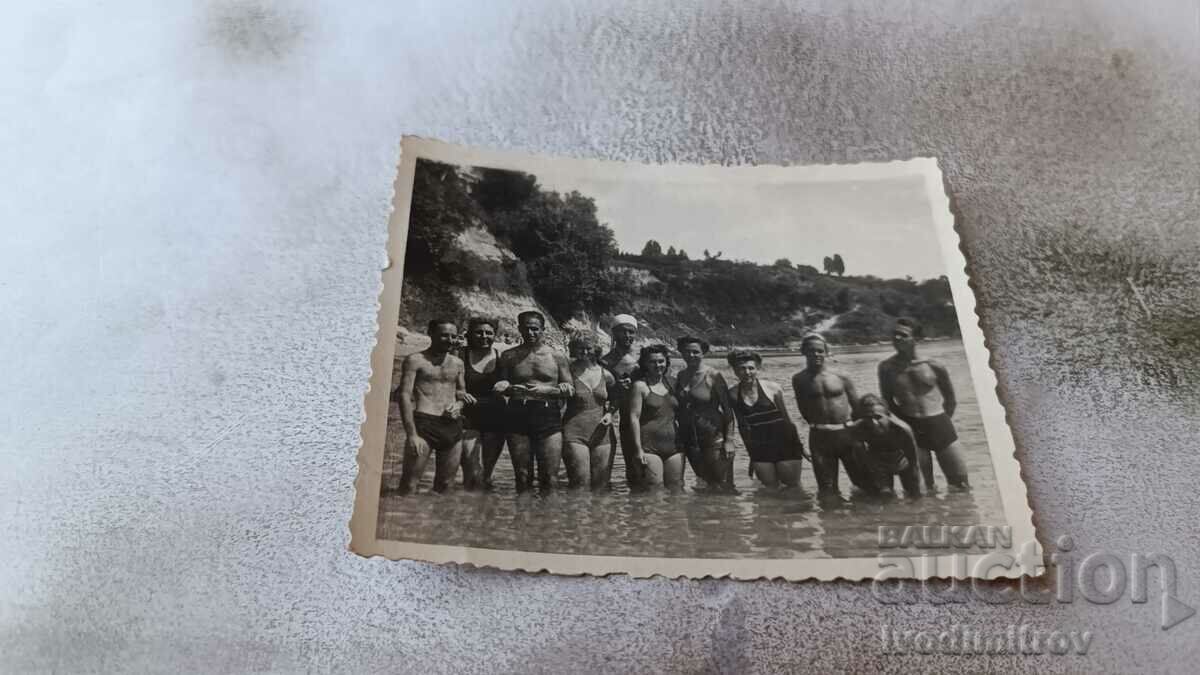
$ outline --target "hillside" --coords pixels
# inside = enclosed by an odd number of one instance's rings
[[[596,220],[595,203],[577,192],[565,195],[541,190],[533,176],[506,171],[465,169],[421,160],[417,165],[400,324],[415,333],[434,315],[461,320],[480,314],[501,320],[500,335],[516,341],[515,315],[523,309],[538,309],[550,318],[549,339],[561,345],[567,331],[583,327],[606,330],[614,313],[631,312],[644,323],[643,336],[670,342],[680,334],[701,334],[716,346],[747,345],[791,348],[807,332],[819,328],[831,342],[864,343],[889,339],[895,318],[908,315],[924,323],[926,337],[957,336],[958,328],[948,283],[944,278],[921,281],[838,274],[845,267],[840,255],[830,274],[781,260],[771,265],[721,259],[720,253],[696,261],[650,241],[641,255],[618,252],[610,229]]]

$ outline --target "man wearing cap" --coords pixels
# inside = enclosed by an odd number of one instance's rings
[[[851,482],[860,489],[868,490],[872,487],[858,463],[860,441],[852,429],[851,418],[859,398],[855,386],[847,375],[827,369],[828,346],[823,337],[814,333],[802,338],[801,351],[806,360],[806,368],[792,377],[792,384],[798,408],[810,428],[809,445],[820,497],[841,500],[842,496],[838,484],[838,463],[840,459]]]
[[[573,396],[574,390],[567,358],[543,342],[545,317],[538,311],[524,311],[517,316],[518,328],[524,341],[522,345],[506,350],[500,355],[496,369],[497,380],[492,391],[508,398],[504,411],[507,442],[518,491],[529,490],[532,461],[537,459],[539,485],[543,489],[552,489],[562,455],[562,401]]]
[[[636,445],[630,439],[631,430],[628,425],[628,417],[626,408],[638,360],[633,346],[638,326],[637,320],[630,314],[619,314],[614,317],[614,322],[611,328],[612,338],[612,349],[600,359],[600,364],[613,375],[615,382],[609,398],[618,414],[618,422],[616,426],[620,432],[620,443],[625,464],[627,481],[632,485],[639,483],[641,465],[634,456]]]

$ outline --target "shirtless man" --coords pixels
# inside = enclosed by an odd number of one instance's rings
[[[504,351],[500,356],[496,371],[498,380],[492,389],[496,394],[508,397],[505,409],[506,438],[519,492],[528,490],[531,463],[536,456],[539,484],[543,490],[552,488],[562,456],[562,401],[571,398],[574,393],[568,358],[543,342],[545,317],[535,310],[519,313],[517,321],[524,343]]]
[[[917,326],[912,319],[898,319],[893,334],[893,345],[897,353],[879,364],[878,371],[880,390],[883,399],[891,411],[912,429],[918,448],[918,455],[927,490],[935,491],[933,468],[930,453],[936,454],[940,466],[950,486],[957,490],[970,489],[963,450],[951,419],[956,407],[956,396],[948,371],[942,364],[932,360],[919,358],[916,352]]]
[[[890,497],[895,497],[895,477],[899,476],[907,498],[919,499],[921,495],[916,444],[910,427],[891,413],[881,398],[874,394],[866,394],[860,401],[853,425],[854,431],[864,443],[860,456],[863,471],[871,477],[870,493]]]
[[[613,343],[611,350],[601,358],[599,363],[613,375],[616,384],[610,394],[610,402],[617,415],[618,424],[612,426],[619,428],[621,450],[623,455],[627,480],[630,485],[641,484],[641,464],[635,458],[635,443],[631,440],[626,407],[633,384],[634,374],[638,364],[638,356],[633,347],[638,325],[637,320],[630,314],[619,314],[614,317],[614,323],[611,328]]]
[[[444,319],[434,319],[428,323],[427,331],[432,340],[430,347],[405,358],[402,367],[402,383],[393,396],[398,398],[406,437],[400,487],[402,493],[413,492],[424,472],[431,453],[436,457],[433,489],[439,492],[446,489],[457,473],[461,458],[463,426],[461,412],[463,405],[475,402],[465,391],[463,361],[450,353],[458,338],[455,322]]]
[[[800,349],[806,360],[806,368],[792,377],[792,385],[801,415],[809,425],[809,446],[820,498],[840,499],[838,464],[840,460],[852,484],[860,489],[869,490],[870,485],[858,462],[858,450],[860,442],[848,424],[859,398],[854,384],[845,374],[827,369],[828,346],[823,337],[817,334],[810,334],[803,339]]]

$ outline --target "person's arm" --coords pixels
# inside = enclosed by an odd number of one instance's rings
[[[415,405],[414,394],[416,382],[416,377],[419,366],[420,353],[409,355],[405,360],[402,367],[402,380],[400,388],[401,395],[399,401],[405,434],[405,441],[406,451],[418,453],[427,450],[427,443],[418,434],[415,426],[414,415]]]
[[[640,414],[643,396],[642,387],[646,385],[638,381],[633,383],[629,393],[629,400],[625,410],[626,421],[629,430],[628,439],[633,446],[633,456],[641,463],[645,464],[645,457],[640,434]]]
[[[732,433],[733,433],[734,417],[732,402],[729,396],[729,388],[721,372],[714,372],[710,388],[718,398],[722,415],[722,432],[724,452],[728,456],[732,456],[735,451]]]
[[[800,437],[799,430],[788,411],[782,387],[771,383],[774,391],[772,399],[784,418],[791,427],[795,436],[795,440],[799,445],[802,456],[811,461],[811,456]]]
[[[602,378],[607,394],[603,408],[604,413],[601,419],[601,423],[605,425],[611,424],[613,420],[615,410],[614,397],[615,377],[606,369],[601,367]]]
[[[558,367],[558,373],[557,396],[563,399],[571,399],[574,395],[573,378],[570,369],[570,363],[568,358],[562,354],[555,353],[554,357]]]
[[[843,375],[841,376],[843,383],[844,391],[851,409],[851,417],[857,412],[858,408],[859,396],[856,387],[853,382],[848,376]]]
[[[493,387],[493,392],[497,394],[503,394],[511,385],[509,380],[512,356],[511,355],[516,351],[513,349],[503,351],[498,358],[496,366],[496,374],[497,380]]]
[[[898,430],[898,436],[902,438],[902,448],[904,455],[908,461],[910,467],[916,467],[919,474],[919,467],[915,439],[913,433],[907,424],[893,416],[891,420],[892,425]]]
[[[465,405],[471,405],[477,402],[474,396],[468,393],[465,386],[465,360],[462,360],[456,380],[456,386],[455,397],[457,401],[461,401]]]
[[[802,391],[804,376],[804,371],[794,375],[791,380],[793,391],[800,416],[809,424],[813,424],[806,411],[806,407],[804,403],[804,397]]]
[[[955,390],[948,371],[940,362],[930,361],[929,364],[936,376],[938,388],[943,398],[943,408],[948,416],[953,417],[957,404]]]
[[[879,388],[881,397],[890,411],[896,412],[897,407],[893,399],[894,392],[891,374],[891,369],[889,363],[885,360],[879,364],[877,372],[878,372]]]

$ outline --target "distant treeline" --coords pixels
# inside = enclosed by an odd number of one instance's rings
[[[640,254],[619,253],[612,230],[598,221],[594,200],[575,191],[564,195],[543,189],[532,175],[505,170],[464,168],[423,160],[417,160],[405,269],[403,323],[417,327],[436,315],[457,316],[462,312],[455,291],[469,288],[531,295],[559,322],[584,316],[595,320],[612,312],[632,311],[649,324],[648,331],[664,339],[688,332],[702,333],[714,344],[786,345],[827,317],[841,315],[828,333],[830,338],[842,342],[869,342],[889,337],[895,317],[910,316],[923,322],[927,336],[950,336],[959,334],[946,277],[922,281],[841,275],[846,267],[840,254],[826,260],[826,273],[781,259],[770,265],[723,259],[721,251],[692,261],[685,252],[650,241]],[[483,227],[515,255],[516,260],[488,261],[454,243],[470,227]]]

